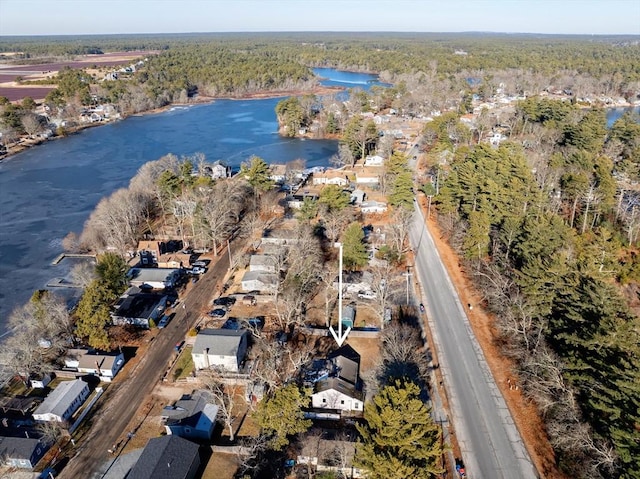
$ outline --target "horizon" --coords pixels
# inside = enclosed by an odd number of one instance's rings
[[[472,34],[628,36],[640,35],[640,3],[636,0],[592,0],[570,1],[542,0],[394,0],[261,0],[135,0],[59,0],[53,3],[48,0],[0,0],[0,37],[119,35],[146,35],[248,33],[339,33]]]

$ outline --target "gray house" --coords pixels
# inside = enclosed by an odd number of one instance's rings
[[[45,443],[42,439],[29,438],[23,437],[10,437],[0,436],[0,457],[7,466],[23,469],[32,469],[49,449],[50,445]]]
[[[69,420],[75,411],[79,409],[90,394],[88,384],[80,379],[72,381],[65,381],[59,384],[46,398],[40,405],[33,414],[33,418],[37,421],[65,422]]]
[[[199,445],[175,435],[167,435],[149,440],[137,462],[126,477],[128,479],[194,479],[200,465]]]
[[[211,368],[224,370],[230,372],[238,372],[246,354],[248,345],[248,334],[246,330],[220,329],[205,329],[200,331],[196,337],[195,343],[192,350],[192,357],[196,370],[209,369]]]
[[[250,259],[249,270],[253,271],[269,273],[276,273],[276,265],[277,261],[275,256],[271,255],[261,254],[253,254]]]
[[[210,392],[203,390],[196,390],[190,395],[186,395],[172,405],[164,407],[161,416],[164,423],[165,429],[168,435],[176,435],[184,438],[193,439],[211,439],[212,434],[216,423],[216,419],[219,407],[214,404],[214,399]]]
[[[242,291],[256,291],[267,292],[274,291],[278,282],[278,278],[276,274],[257,271],[247,271],[243,276],[241,281]]]

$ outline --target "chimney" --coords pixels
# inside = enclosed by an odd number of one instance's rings
[[[96,367],[96,368],[98,376],[101,376],[101,371],[100,366],[98,362],[98,360],[95,361]]]
[[[204,365],[207,370],[210,366],[208,355],[209,351],[209,347],[204,350]]]

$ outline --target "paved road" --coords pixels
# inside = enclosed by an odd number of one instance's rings
[[[182,301],[185,307],[178,306],[174,317],[167,327],[160,331],[149,347],[145,354],[125,378],[116,378],[116,382],[112,383],[96,406],[92,415],[93,423],[87,437],[79,444],[76,454],[62,471],[60,479],[71,479],[101,477],[97,471],[104,462],[114,457],[107,451],[115,444],[122,440],[128,431],[126,429],[137,410],[150,396],[155,385],[165,372],[174,353],[174,346],[185,338],[186,333],[196,322],[200,314],[200,310],[206,306],[214,293],[216,286],[226,273],[229,263],[228,254],[222,254],[215,265],[211,265],[210,270],[202,276]],[[234,251],[239,245],[233,245]]]
[[[467,471],[469,479],[496,479],[535,478],[537,475],[501,394],[496,385],[473,333],[461,303],[427,229],[422,214],[416,204],[416,211],[409,237],[416,256],[415,269],[425,294],[427,313],[434,337],[450,405],[454,425]]]

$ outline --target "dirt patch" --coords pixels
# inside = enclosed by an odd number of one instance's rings
[[[476,337],[481,346],[488,364],[505,400],[535,466],[541,477],[552,478],[567,478],[556,467],[555,455],[548,440],[542,420],[539,416],[535,405],[523,397],[520,389],[515,389],[518,379],[514,374],[515,364],[501,354],[496,343],[497,333],[494,328],[495,318],[481,307],[482,295],[476,291],[463,268],[457,255],[446,241],[437,224],[433,210],[431,217],[426,223],[433,237],[441,257],[455,286],[462,303],[474,305],[467,313]],[[422,197],[420,203],[426,218],[426,199]]]
[[[227,454],[216,452],[214,452],[211,457],[203,474],[201,479],[233,479],[238,466],[237,458],[235,454]]]

